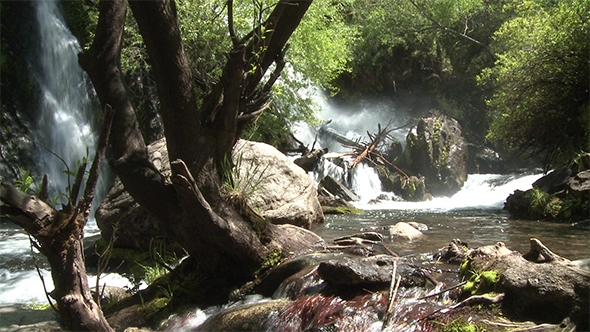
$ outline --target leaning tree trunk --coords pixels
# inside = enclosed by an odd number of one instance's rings
[[[207,269],[209,276],[228,286],[246,280],[271,253],[280,252],[286,254],[317,242],[319,238],[309,231],[287,226],[272,225],[253,213],[246,213],[222,195],[221,166],[224,158],[228,156],[245,125],[268,106],[270,90],[284,65],[283,58],[286,43],[311,3],[307,0],[280,1],[264,23],[243,39],[239,39],[233,30],[232,1],[228,1],[228,17],[233,46],[219,82],[199,108],[196,100],[191,72],[184,50],[173,1],[129,1],[130,7],[137,22],[148,52],[158,91],[172,173],[171,179],[165,178],[151,163],[122,80],[119,60],[122,34],[125,17],[125,2],[121,0],[101,1],[96,37],[90,49],[80,55],[80,63],[89,74],[101,103],[111,105],[116,112],[113,127],[113,167],[126,189],[137,202],[153,214],[161,223],[166,235],[180,244]],[[275,62],[276,68],[265,85],[260,84],[265,72]]]
[[[78,191],[86,169],[85,163],[80,167],[76,181],[70,191],[70,200],[63,210],[58,211],[37,197],[28,195],[14,188],[0,182],[0,198],[7,206],[2,207],[2,217],[9,219],[25,229],[36,241],[32,243],[48,260],[55,289],[49,294],[56,301],[58,311],[64,324],[69,329],[75,331],[113,331],[106,320],[100,307],[94,300],[89,289],[85,266],[83,240],[83,230],[87,221],[106,146],[112,118],[112,112],[107,110],[102,132],[100,136],[96,155],[89,174],[84,195],[76,205]]]

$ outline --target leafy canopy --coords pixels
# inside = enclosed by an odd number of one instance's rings
[[[515,5],[518,16],[504,23],[495,35],[496,47],[499,51],[498,60],[495,66],[484,70],[479,78],[480,83],[490,85],[494,90],[493,96],[488,102],[493,120],[487,139],[505,145],[510,149],[535,155],[540,154],[545,157],[545,164],[547,168],[565,164],[581,151],[587,151],[589,147],[589,53],[589,2],[585,0],[559,1],[555,7],[544,8],[538,2],[528,1]]]

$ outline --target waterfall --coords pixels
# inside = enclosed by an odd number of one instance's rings
[[[66,166],[56,156],[60,156],[72,172],[77,172],[77,162],[88,156],[89,160],[93,159],[96,142],[94,109],[90,93],[92,89],[86,75],[78,63],[77,56],[81,49],[76,39],[66,26],[65,21],[56,1],[52,0],[36,1],[37,15],[40,34],[40,40],[37,72],[33,74],[39,84],[41,95],[35,141],[43,146],[38,155],[38,167],[40,171],[48,176],[50,200],[60,193],[65,193],[68,186],[68,176],[65,172]],[[66,199],[61,199],[62,204]]]

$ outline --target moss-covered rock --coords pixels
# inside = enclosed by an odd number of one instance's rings
[[[444,116],[434,109],[429,117],[424,117],[411,129],[406,138],[407,143],[405,153],[406,163],[413,174],[420,174],[424,176],[427,190],[434,195],[445,195],[449,196],[455,193],[460,189],[467,178],[467,155],[468,151],[466,142],[462,135],[462,129],[457,120]]]

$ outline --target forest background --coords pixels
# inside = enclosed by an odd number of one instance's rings
[[[318,109],[310,95],[309,90],[319,87],[335,102],[350,105],[365,99],[389,98],[398,107],[417,114],[433,107],[460,121],[471,144],[490,146],[508,159],[517,153],[538,157],[546,169],[566,164],[589,147],[589,5],[586,1],[457,0],[419,1],[344,0],[314,2],[291,40],[287,55],[287,68],[273,88],[273,103],[242,136],[278,146],[288,136],[297,120],[318,125]],[[225,13],[226,0],[182,0],[176,2],[183,40],[201,103],[218,79],[231,46]],[[128,12],[122,51],[122,70],[133,101],[144,138],[147,144],[163,136],[155,85],[146,49],[133,16]],[[35,29],[11,31],[11,21],[26,20],[28,14],[9,2],[2,4],[2,107],[3,126],[10,125],[10,115],[35,108],[32,88],[25,78],[27,57],[21,53],[30,48],[21,37]],[[68,22],[83,48],[88,48],[93,39],[98,16],[98,1],[63,1],[63,6]],[[236,31],[245,34],[258,24],[272,7],[274,1],[236,1],[234,18]],[[2,145],[11,146],[10,135],[3,135]]]

